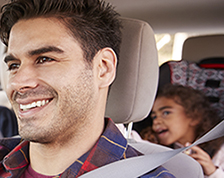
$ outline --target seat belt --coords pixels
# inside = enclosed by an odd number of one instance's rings
[[[189,146],[183,148],[167,151],[161,152],[145,155],[133,157],[117,161],[101,167],[89,172],[84,174],[79,177],[82,178],[91,178],[95,177],[100,178],[106,178],[104,177],[111,178],[122,178],[126,177],[131,178],[135,178],[145,174],[151,171],[159,166],[163,164],[179,153],[180,153],[196,145],[213,140],[214,139],[224,136],[224,120],[206,134]],[[129,144],[132,146],[132,143]],[[149,160],[153,160],[154,161],[149,161]]]

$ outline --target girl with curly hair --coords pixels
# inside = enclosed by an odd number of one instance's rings
[[[169,85],[163,88],[165,89],[159,91],[156,98],[150,115],[152,120],[152,127],[146,128],[141,133],[142,138],[148,140],[152,142],[157,143],[174,148],[182,147],[187,145],[193,142],[210,130],[214,126],[222,120],[217,116],[217,115],[213,108],[211,108],[210,104],[205,96],[199,91],[191,88],[178,85]],[[191,148],[191,153],[188,152],[189,155],[200,163],[203,169],[205,177],[214,178],[224,178],[224,137],[211,141]]]

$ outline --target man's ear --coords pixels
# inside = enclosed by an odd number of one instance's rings
[[[96,57],[97,57],[97,75],[99,82],[100,89],[101,88],[108,87],[114,80],[116,75],[117,57],[113,49],[109,48],[105,48],[101,49]]]

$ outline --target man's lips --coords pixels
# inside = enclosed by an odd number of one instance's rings
[[[40,107],[44,106],[49,103],[52,99],[43,99],[41,100],[33,101],[33,102],[26,104],[20,104],[19,107],[21,111],[27,111],[31,109]]]
[[[16,91],[13,92],[12,98],[13,104],[16,110],[18,110],[19,114],[22,115],[34,114],[41,109],[47,106],[57,95],[56,91],[49,87],[39,86],[38,84],[38,87],[20,92]],[[33,112],[28,112],[28,111],[32,111]]]

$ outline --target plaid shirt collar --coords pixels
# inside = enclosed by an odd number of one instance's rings
[[[29,147],[29,142],[27,141],[22,141],[20,144],[20,140],[22,139],[17,139],[9,140],[5,139],[3,143],[1,142],[3,145],[0,146],[0,151],[4,153],[4,152],[12,147],[9,147],[16,144],[14,143],[18,143],[19,145],[14,148],[10,153],[5,156],[2,162],[2,164],[0,168],[0,177],[18,177],[29,164],[29,151],[28,153]],[[11,141],[12,143],[12,145],[8,145],[10,144]],[[6,146],[3,146],[4,145]]]
[[[104,132],[101,136],[97,143],[96,143],[92,149],[83,155],[77,160],[59,176],[62,178],[69,177],[77,177],[85,173],[102,166],[121,159],[125,157],[125,152],[127,148],[127,141],[119,131],[111,119],[106,119],[106,126]],[[3,161],[4,168],[8,171],[3,173],[3,169],[0,169],[0,175],[5,175],[2,177],[7,177],[6,175],[14,175],[11,177],[16,177],[20,176],[22,172],[26,169],[29,164],[29,141],[23,141],[17,146],[7,155],[5,157]]]

